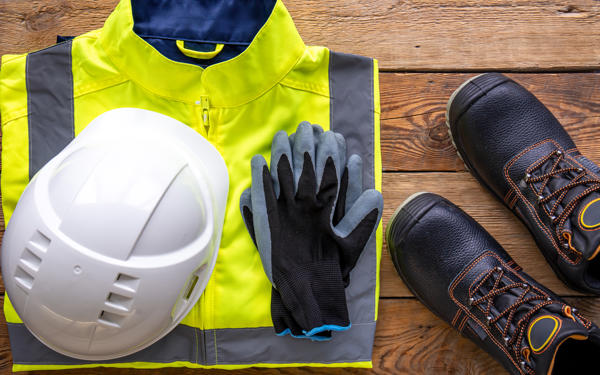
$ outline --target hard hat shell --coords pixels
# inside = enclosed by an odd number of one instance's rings
[[[94,119],[72,142],[41,169],[25,189],[8,224],[2,246],[2,273],[9,298],[18,314],[32,334],[53,350],[68,356],[88,360],[107,360],[134,353],[154,343],[173,329],[198,301],[209,279],[216,260],[223,224],[229,183],[226,165],[216,148],[197,132],[177,120],[155,112],[133,108],[121,108],[106,112]]]

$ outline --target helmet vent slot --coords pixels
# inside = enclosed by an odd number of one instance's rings
[[[128,275],[121,273],[119,273],[114,283],[115,286],[130,292],[136,292],[139,285],[139,278],[138,278]]]
[[[120,328],[121,324],[125,320],[126,316],[124,316],[114,313],[103,310],[100,314],[98,318],[98,322],[104,325],[110,326],[116,328]]]
[[[17,284],[27,295],[32,288],[34,280],[34,277],[28,272],[19,264],[16,269],[14,278]]]
[[[197,285],[199,278],[197,275],[193,275],[193,277],[188,284],[188,287],[184,297],[185,300],[189,300],[196,285]]]
[[[115,309],[121,310],[125,312],[129,312],[133,301],[133,298],[122,295],[117,293],[111,292],[108,296],[106,301],[106,305]]]
[[[21,256],[21,257],[20,261],[23,267],[26,268],[35,273],[39,270],[42,260],[41,258],[28,248],[25,248]]]
[[[49,238],[39,231],[36,231],[30,240],[29,243],[33,247],[45,253],[47,250],[49,246],[51,241]]]
[[[38,245],[30,241],[28,246],[33,248],[33,251],[28,248],[24,249],[19,260],[19,264],[17,265],[14,277],[17,284],[26,294],[33,288],[34,276],[38,271],[42,262],[42,258],[33,252],[38,249]]]

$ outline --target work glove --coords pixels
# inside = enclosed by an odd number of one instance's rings
[[[287,309],[283,303],[279,292],[273,287],[271,293],[272,293],[271,304],[271,314],[274,327],[277,335],[281,336],[290,335],[295,338],[309,338],[314,341],[323,341],[330,340],[332,336],[330,330],[321,331],[311,336],[305,335],[302,329],[294,319],[292,315]],[[250,188],[242,193],[241,202],[241,209],[243,218],[252,240],[255,245],[257,245],[254,231],[251,207],[251,197]],[[315,140],[319,139],[318,135],[324,132],[319,125],[312,125]],[[340,146],[345,151],[345,140],[339,134]],[[293,148],[295,133],[290,136],[290,148]],[[274,150],[279,148],[279,144],[274,143]],[[276,179],[276,171],[273,171]]]
[[[245,223],[258,248],[265,271],[279,295],[285,309],[293,317],[292,324],[288,315],[280,313],[276,293],[272,300],[273,322],[277,333],[285,333],[285,328],[316,339],[327,338],[330,330],[344,330],[350,327],[344,289],[349,284],[349,276],[367,242],[379,223],[383,204],[381,194],[373,189],[362,191],[362,160],[354,154],[345,166],[345,142],[341,135],[331,132],[323,132],[307,123],[301,123],[296,134],[289,139],[283,131],[276,134],[272,147],[271,166],[269,170],[263,157],[259,155],[252,159],[252,187],[242,195],[240,204]]]

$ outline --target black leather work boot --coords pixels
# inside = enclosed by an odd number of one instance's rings
[[[472,78],[457,89],[449,100],[446,115],[451,137],[459,155],[471,173],[526,224],[546,259],[560,278],[573,289],[600,294],[600,222],[600,168],[580,154],[571,138],[550,111],[533,95],[520,85],[500,74],[490,73]]]
[[[386,239],[396,270],[414,295],[433,312],[494,357],[512,374],[536,374],[587,373],[596,365],[600,348],[600,329],[553,293],[525,274],[495,240],[477,222],[448,200],[432,193],[418,193],[409,198],[394,214],[386,229]]]

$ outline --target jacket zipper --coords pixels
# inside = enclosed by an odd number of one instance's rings
[[[209,108],[209,101],[208,96],[202,96],[201,98],[202,114],[202,122],[208,138],[208,136],[210,127]]]
[[[214,317],[212,312],[213,302],[213,293],[210,281],[206,287],[198,303],[202,307],[197,310],[197,321],[199,333],[197,337],[197,344],[199,348],[199,357],[197,360],[199,364],[206,364],[209,359],[207,357],[207,341],[211,340],[211,343],[214,339],[210,331],[206,331],[208,326],[214,326]],[[209,140],[209,132],[211,127],[209,110],[210,110],[209,96],[202,95],[196,103],[197,107],[201,110],[200,117],[205,138]],[[215,357],[215,363],[217,360]]]

